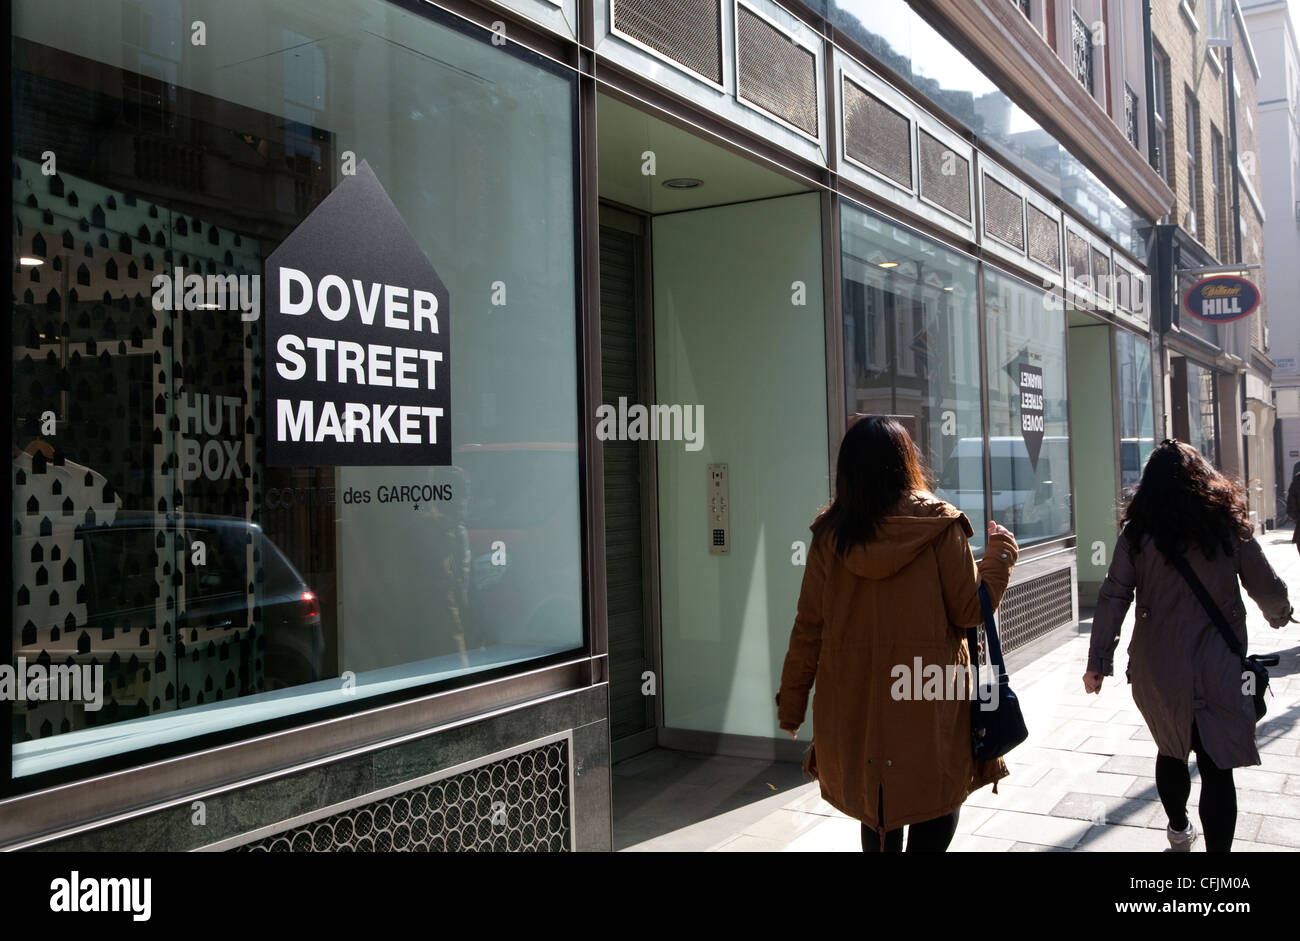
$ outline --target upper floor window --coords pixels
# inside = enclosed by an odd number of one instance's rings
[[[1213,205],[1214,227],[1216,238],[1216,252],[1221,260],[1227,260],[1229,255],[1230,235],[1226,224],[1227,216],[1224,205],[1226,190],[1224,185],[1225,175],[1225,162],[1224,139],[1218,129],[1211,126],[1212,163],[1211,184],[1211,197]]]
[[[1186,126],[1186,157],[1188,177],[1188,212],[1186,220],[1186,227],[1193,236],[1200,238],[1200,229],[1198,220],[1199,204],[1200,167],[1199,152],[1199,104],[1190,89],[1185,89]]]
[[[1076,11],[1073,15],[1073,49],[1074,69],[1076,77],[1088,90],[1090,94],[1094,93],[1093,42],[1091,30],[1086,22]]]
[[[1153,52],[1153,86],[1151,92],[1152,108],[1156,126],[1156,138],[1154,142],[1154,160],[1153,165],[1172,188],[1174,180],[1172,163],[1169,158],[1173,148],[1171,144],[1168,117],[1170,94],[1168,61],[1162,50],[1157,47]]]
[[[1140,148],[1139,100],[1135,91],[1126,84],[1125,86],[1124,115],[1126,136],[1131,144],[1136,148]]]

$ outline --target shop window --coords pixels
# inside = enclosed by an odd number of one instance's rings
[[[1022,545],[1063,536],[1072,530],[1070,455],[1066,384],[1066,327],[1060,299],[1040,288],[985,267],[984,288],[987,340],[986,376],[988,385],[991,517],[1012,530]]]
[[[864,209],[845,203],[842,208],[843,330],[847,413],[901,416],[935,476],[935,493],[967,513],[976,532],[972,545],[982,548],[984,537],[984,480],[981,418],[976,268],[973,260],[916,235]]]
[[[362,709],[375,696],[454,686],[482,673],[560,656],[584,646],[579,499],[574,166],[576,84],[567,71],[450,17],[434,19],[383,2],[229,3],[205,0],[96,4],[124,35],[35,0],[14,3],[14,218],[25,239],[41,243],[46,281],[13,308],[13,505],[15,657],[103,671],[102,709],[76,701],[36,701],[14,710],[14,778],[107,757],[128,764],[134,750],[210,733],[232,739],[248,723],[293,723],[306,711]],[[324,239],[375,266],[350,314],[349,351],[367,350],[372,372],[338,370],[350,388],[394,387],[385,377],[437,376],[420,389],[450,391],[439,460],[411,460],[396,446],[376,460],[270,460],[268,446],[279,434],[270,383],[268,260],[327,200],[363,179],[374,179],[391,208],[359,215]],[[392,284],[386,264],[401,256],[429,265],[446,289],[444,358],[399,358],[376,285]],[[405,443],[416,426],[378,422],[374,442]],[[55,150],[64,196],[52,192],[40,166],[43,151]],[[304,334],[332,329],[322,307],[292,319]],[[188,22],[204,20],[210,51],[190,52]],[[232,36],[240,51],[211,69],[210,47]],[[200,279],[194,290],[168,291],[179,269]],[[397,302],[394,321],[407,325],[418,306]]]

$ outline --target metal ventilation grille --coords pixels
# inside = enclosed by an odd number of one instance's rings
[[[1027,206],[1028,254],[1030,258],[1056,271],[1060,271],[1061,263],[1060,232],[1059,222],[1031,204]]]
[[[1005,652],[1021,647],[1055,628],[1072,621],[1074,616],[1071,572],[1066,568],[1052,573],[1009,586],[1004,595],[998,611],[998,626],[1001,645]]]
[[[1011,190],[985,174],[983,180],[984,230],[987,235],[991,235],[1021,251],[1025,250],[1025,240],[1023,202],[1022,198]]]
[[[1093,248],[1091,254],[1094,281],[1096,292],[1109,301],[1112,295],[1112,290],[1110,280],[1110,265],[1109,260],[1105,254]]]
[[[531,851],[566,851],[572,849],[569,782],[569,741],[561,740],[371,802],[236,848],[245,852],[380,852]]]
[[[717,84],[723,83],[721,45],[722,37],[720,0],[612,0],[613,28]]]
[[[1134,299],[1134,275],[1132,271],[1117,261],[1114,265],[1113,274],[1115,285],[1114,301],[1119,308],[1126,311],[1132,311]]]
[[[814,54],[797,43],[743,6],[737,6],[737,32],[736,36],[738,88],[740,96],[813,136],[819,133],[816,58]]]
[[[1067,248],[1068,276],[1071,280],[1081,280],[1090,276],[1089,259],[1089,246],[1083,238],[1067,230],[1066,242]]]
[[[912,165],[910,120],[847,78],[843,82],[843,94],[845,153],[853,159],[910,189],[912,185]]]
[[[969,222],[971,217],[969,161],[923,129],[918,129],[919,141],[919,173],[921,193],[923,197],[959,217]]]

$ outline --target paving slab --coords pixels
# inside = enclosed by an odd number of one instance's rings
[[[1168,851],[1163,831],[1166,821],[1153,780],[1156,747],[1134,702],[1124,673],[1134,624],[1131,612],[1122,630],[1112,678],[1108,676],[1099,695],[1085,695],[1081,683],[1089,642],[1087,633],[1070,634],[1013,672],[1012,681],[1026,715],[1030,738],[1005,758],[1013,775],[1000,783],[998,795],[986,786],[966,800],[951,849],[964,852]],[[769,761],[711,756],[656,749],[613,766],[615,844],[632,851],[668,850],[860,852],[860,825],[822,800],[818,786]],[[1237,770],[1238,818],[1234,852],[1294,852],[1300,848],[1300,675],[1295,664],[1300,648],[1300,624],[1271,632],[1252,603],[1248,603],[1248,626],[1252,652],[1279,651],[1285,659],[1275,678],[1268,716],[1257,728],[1262,764]],[[1300,606],[1300,560],[1286,532],[1261,538],[1266,554]],[[1200,783],[1193,760],[1189,813],[1197,813]]]

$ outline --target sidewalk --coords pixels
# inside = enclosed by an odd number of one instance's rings
[[[1031,737],[1006,758],[1012,775],[1002,781],[996,795],[987,787],[970,796],[963,808],[952,851],[1163,851],[1166,820],[1154,786],[1155,747],[1123,677],[1133,620],[1130,612],[1117,652],[1114,677],[1108,677],[1099,696],[1085,695],[1082,685],[1089,635],[1077,635],[1014,673],[1011,684],[1022,701]],[[615,766],[615,845],[631,850],[788,851],[860,851],[860,825],[823,802],[815,781],[789,786],[799,767],[733,758],[693,756],[657,750]],[[1257,730],[1262,765],[1235,771],[1239,810],[1234,851],[1293,851],[1300,847],[1300,624],[1273,631],[1248,600],[1251,652],[1280,652],[1281,664],[1273,669],[1268,714]],[[1272,565],[1289,584],[1293,601],[1300,610],[1300,559],[1286,529],[1259,537]],[[679,827],[667,822],[691,801],[696,805]],[[1192,807],[1200,795],[1193,759]],[[635,805],[637,789],[646,800]]]

